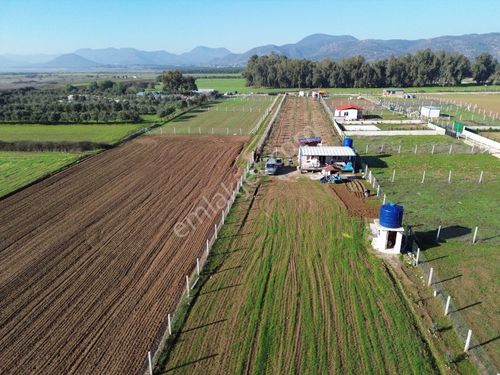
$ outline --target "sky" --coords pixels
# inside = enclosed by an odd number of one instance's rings
[[[197,46],[224,47],[238,53],[260,45],[294,43],[306,36],[315,33],[324,33],[334,35],[352,35],[360,39],[417,39],[448,35],[475,33],[500,32],[500,0],[341,0],[183,0],[0,0],[0,54],[49,54],[68,53],[80,48],[130,47],[145,50],[165,50],[175,53],[186,52]]]

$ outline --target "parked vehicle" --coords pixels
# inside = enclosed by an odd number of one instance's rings
[[[274,175],[277,173],[278,169],[278,165],[275,159],[273,158],[269,158],[266,163],[265,167],[265,171],[264,171],[266,175]]]

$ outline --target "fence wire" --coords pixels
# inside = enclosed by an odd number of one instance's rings
[[[432,288],[443,307],[443,314],[449,296],[451,297],[447,315],[452,322],[454,328],[457,334],[465,343],[470,328],[459,309],[461,308],[456,305],[452,295],[445,288],[442,281],[431,282],[430,288]],[[407,238],[405,251],[409,252],[415,261],[417,258],[417,251],[419,260],[416,266],[422,271],[427,279],[431,271],[430,263],[423,252],[419,251],[419,244],[422,239],[411,230],[406,233]],[[492,374],[497,374],[495,367],[478,340],[473,334],[467,354],[472,357],[479,364],[481,373]],[[391,182],[377,175],[368,167],[366,163],[362,162],[363,173],[365,178],[368,180],[376,192],[378,197],[382,198],[385,194],[387,199],[393,198],[392,194],[386,195],[387,192],[383,185]],[[492,238],[478,238],[478,240],[483,241],[493,240],[499,242],[499,228],[494,226],[483,226],[482,232],[492,233]],[[434,268],[432,280],[444,280]],[[466,235],[464,240],[472,242],[472,237]],[[481,189],[481,185],[477,183],[477,190]],[[498,184],[498,178],[495,178]],[[434,235],[436,237],[437,231]]]

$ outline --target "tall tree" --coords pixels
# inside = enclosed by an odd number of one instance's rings
[[[487,83],[490,79],[495,71],[496,66],[496,62],[492,55],[485,53],[477,55],[472,66],[472,75],[474,79],[477,83]]]

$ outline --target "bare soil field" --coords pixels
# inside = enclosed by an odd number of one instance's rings
[[[298,140],[303,137],[320,136],[324,145],[333,145],[338,143],[331,123],[319,102],[309,97],[304,97],[288,96],[284,102],[278,122],[274,125],[269,139],[266,145],[264,152],[268,154],[278,151],[280,154],[291,155],[296,155],[298,148]]]
[[[373,194],[369,197],[364,197],[364,186],[362,182],[358,180],[347,180],[346,182],[339,184],[329,184],[340,206],[346,210],[350,216],[361,218],[367,218],[372,219],[377,217],[379,213],[379,206],[374,204],[376,198]]]
[[[234,163],[247,138],[179,137],[142,137],[88,160],[0,201],[0,374],[136,374],[145,371],[147,351],[153,349],[155,340],[163,329],[167,313],[172,312],[184,288],[184,277],[192,271],[197,257],[204,250],[204,241],[212,230],[216,213],[207,207],[216,200],[216,193],[224,193],[221,183],[231,188],[236,181],[237,169]],[[182,238],[174,233],[175,223],[185,220],[195,207],[207,208],[208,215]]]

